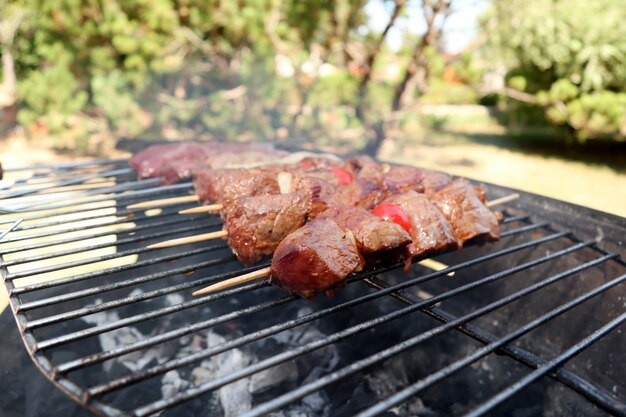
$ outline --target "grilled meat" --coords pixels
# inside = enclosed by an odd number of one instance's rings
[[[290,292],[310,299],[318,293],[342,286],[351,273],[361,270],[365,265],[369,266],[383,262],[392,263],[398,260],[404,247],[411,242],[407,232],[397,225],[373,215],[360,207],[333,207],[319,218],[308,223],[284,239],[277,247],[272,260],[270,282],[275,283]]]
[[[406,247],[405,260],[405,270],[409,267],[415,258],[422,258],[434,253],[457,248],[458,244],[453,228],[447,219],[425,195],[410,191],[390,197],[382,203],[398,207],[408,220],[408,231],[413,241]]]
[[[404,165],[391,165],[378,163],[368,156],[359,156],[348,161],[348,164],[355,173],[357,178],[366,179],[378,185],[383,192],[387,195],[394,195],[406,191],[411,190],[429,195],[433,194],[446,186],[450,183],[450,179],[448,175],[434,171],[416,167]]]
[[[236,203],[225,206],[225,222],[224,227],[228,232],[229,243],[233,251],[240,261],[248,266],[257,262],[264,256],[271,255],[284,237],[295,231],[304,225],[311,201],[298,192],[280,195],[261,195],[253,197],[241,197],[237,199]]]
[[[477,239],[485,241],[493,241],[498,240],[500,236],[499,232],[498,217],[484,203],[485,199],[484,192],[478,187],[474,187],[466,179],[457,179],[445,188],[440,191],[433,196],[432,201],[451,223],[454,229],[454,233],[460,247],[467,241],[473,239]]]
[[[288,291],[306,298],[311,298],[318,293],[335,287],[345,282],[346,277],[356,269],[362,262],[354,239],[332,219],[326,218],[311,221],[285,238],[278,246],[273,256],[271,269],[270,282],[278,285]]]
[[[253,162],[268,161],[286,156],[287,152],[275,150],[270,144],[249,144],[210,142],[184,142],[151,146],[133,156],[130,161],[131,167],[137,171],[140,178],[161,178],[163,184],[171,184],[189,177],[197,170],[203,167],[220,168]]]
[[[402,249],[411,243],[411,236],[400,225],[383,219],[360,207],[348,206],[334,206],[323,213],[319,218],[332,218],[343,230],[351,230],[363,261],[367,265],[373,265],[381,263],[392,263],[398,261],[402,256]]]
[[[263,168],[241,169],[204,169],[197,172],[194,176],[194,189],[200,200],[205,203],[219,203],[227,205],[236,198],[242,196],[249,196],[269,194],[280,194],[280,189],[277,179],[277,174],[282,171],[282,167],[261,167]]]

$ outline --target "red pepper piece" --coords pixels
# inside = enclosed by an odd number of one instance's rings
[[[351,173],[343,169],[336,167],[331,167],[330,169],[336,177],[340,185],[345,185],[349,184],[353,181],[353,177]]]
[[[403,212],[401,208],[394,204],[386,203],[382,203],[377,206],[371,213],[382,218],[393,222],[399,225],[403,228],[410,234],[411,225],[408,216]]]

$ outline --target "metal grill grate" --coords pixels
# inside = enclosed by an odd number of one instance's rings
[[[435,272],[416,264],[408,275],[398,270],[399,265],[357,274],[334,299],[319,297],[312,304],[260,282],[193,299],[190,290],[262,267],[242,268],[223,241],[150,251],[144,246],[161,240],[220,229],[218,217],[176,214],[192,204],[178,204],[150,210],[127,208],[133,202],[191,194],[191,183],[160,187],[157,180],[136,181],[125,160],[42,166],[7,171],[1,201],[1,273],[10,296],[9,302],[29,353],[43,373],[74,400],[103,416],[145,416],[193,402],[238,381],[248,381],[286,364],[315,361],[315,353],[331,346],[350,351],[316,378],[284,385],[257,400],[247,416],[257,416],[280,410],[322,391],[337,416],[348,409],[334,393],[356,383],[355,378],[370,380],[400,358],[408,365],[435,341],[436,359],[424,362],[389,393],[360,400],[350,408],[363,416],[379,415],[418,396],[436,399],[438,390],[458,399],[454,414],[481,415],[515,401],[517,392],[535,387],[566,386],[603,412],[626,416],[623,354],[606,359],[626,342],[619,326],[626,320],[625,288],[626,270],[620,238],[626,231],[624,221],[526,194],[506,208],[501,242],[437,257],[447,268]],[[319,329],[316,338],[291,338],[288,348],[256,355],[238,367],[194,384],[180,387],[166,395],[153,385],[170,371],[187,372],[195,365],[228,352],[259,351],[274,336],[296,332],[301,335],[312,328]],[[488,384],[478,380],[463,399],[458,390],[458,377],[501,362],[506,375],[493,370]],[[184,344],[192,337],[210,330],[221,334],[218,344]],[[503,188],[485,185],[489,197],[496,198],[508,192]],[[600,245],[589,235],[589,230],[603,234]],[[55,352],[73,352],[72,359]],[[156,360],[147,359],[155,351]]]

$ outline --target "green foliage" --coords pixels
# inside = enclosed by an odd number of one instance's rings
[[[18,120],[23,124],[28,125],[43,122],[52,130],[61,130],[67,127],[70,118],[84,107],[87,101],[87,95],[85,91],[81,91],[79,84],[70,71],[71,56],[65,52],[62,46],[58,44],[54,44],[42,49],[42,53],[48,56],[55,56],[55,60],[40,71],[31,70],[22,79],[18,85],[18,94],[23,98],[24,106],[18,115]]]
[[[626,123],[626,113],[623,103],[626,98],[626,26],[622,25],[626,13],[626,3],[612,0],[598,0],[591,2],[584,0],[507,0],[494,2],[490,11],[483,19],[482,26],[489,34],[486,55],[494,67],[504,65],[508,71],[507,81],[509,86],[517,90],[533,94],[538,105],[542,106],[547,119],[557,124],[566,125],[576,131],[579,139],[602,135],[618,136]]]
[[[301,72],[304,63],[316,63],[320,54],[327,62],[335,60],[328,48],[352,35],[365,20],[363,9],[366,0],[242,0],[235,2],[216,0],[133,0],[121,2],[109,0],[7,0],[1,6],[19,7],[27,12],[11,47],[16,63],[20,106],[19,121],[26,126],[40,125],[47,133],[63,132],[78,120],[92,119],[90,126],[103,126],[118,135],[139,135],[147,131],[185,130],[193,134],[207,131],[216,136],[274,135],[275,129],[290,125],[294,104],[301,103],[303,94],[310,97],[315,106],[351,104],[357,84],[345,71],[318,81]],[[276,55],[285,56],[296,72],[292,78],[277,77]]]

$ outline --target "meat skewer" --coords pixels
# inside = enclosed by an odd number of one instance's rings
[[[361,176],[362,169],[350,167],[354,160],[348,162],[347,169],[336,167],[327,169],[279,171],[275,168],[246,174],[245,170],[228,171],[212,184],[205,174],[194,182],[203,200],[214,201],[224,194],[225,205],[220,206],[231,241],[231,246],[243,264],[253,264],[261,258],[253,252],[260,250],[266,255],[271,255],[280,240],[329,207],[341,205],[372,208],[387,195],[406,190],[425,190],[424,182],[431,193],[437,190],[430,179],[436,177],[439,188],[449,182],[448,177],[442,174],[413,167],[391,167],[379,164],[368,158],[369,178],[375,167],[378,171],[377,184]],[[291,185],[286,188],[294,192],[279,194],[277,175],[291,174]],[[164,248],[186,243],[185,237],[153,244],[148,248]],[[224,235],[205,234],[205,238],[190,237],[194,242],[216,238]],[[256,242],[270,242],[266,245],[249,244],[251,237]],[[264,228],[271,231],[263,234]]]
[[[271,144],[251,143],[247,144],[241,143],[215,142],[189,142],[173,143],[151,146],[134,155],[128,163],[138,172],[139,178],[161,178],[164,185],[172,184],[182,179],[191,177],[196,170],[203,167],[222,168],[230,166],[267,162],[288,156],[287,152],[275,149]]]
[[[133,156],[129,162],[132,168],[138,172],[139,178],[161,178],[163,185],[171,184],[192,176],[199,172],[209,172],[222,169],[250,169],[262,167],[296,165],[315,167],[338,165],[342,163],[341,159],[331,154],[322,154],[307,152],[298,152],[290,153],[275,149],[271,144],[248,144],[213,142],[183,142],[174,144],[154,145],[149,147]],[[198,196],[185,196],[133,204],[128,208],[147,208],[186,202],[198,202]]]
[[[496,240],[499,236],[497,220],[489,210],[484,209],[491,217],[487,223],[485,215],[480,213],[485,201],[481,190],[464,181],[457,181],[438,193],[449,181],[446,175],[406,166],[382,165],[364,156],[348,161],[343,169],[327,161],[321,164],[327,171],[311,173],[308,168],[317,168],[315,159],[307,163],[294,165],[292,161],[286,161],[280,167],[272,160],[286,155],[267,147],[261,151],[254,147],[228,144],[212,145],[212,155],[203,155],[198,144],[191,143],[176,149],[153,149],[163,161],[151,166],[158,168],[145,176],[163,176],[165,183],[195,174],[196,195],[159,201],[160,203],[202,200],[215,203],[205,211],[221,210],[230,232],[215,232],[156,244],[149,247],[169,246],[228,236],[233,250],[243,263],[252,264],[265,255],[274,255],[270,279],[289,291],[307,297],[335,286],[366,265],[373,265],[384,259],[388,262],[404,258],[408,267],[414,258],[422,258],[432,253],[461,247],[466,240],[479,236],[487,240]],[[284,189],[280,176],[295,177],[300,190]],[[237,162],[252,163],[246,169],[234,170],[214,169],[237,166]],[[152,161],[148,158],[139,164],[144,176]],[[391,196],[370,213],[362,207],[371,208],[385,196]],[[192,149],[191,155],[181,156],[179,150]],[[331,175],[334,184],[322,186]],[[269,216],[270,220],[264,229],[262,219]],[[266,211],[257,211],[259,201]],[[313,199],[311,194],[316,187],[318,195]],[[432,200],[416,192],[430,194]],[[299,268],[298,263],[303,261],[306,268]],[[342,183],[342,175],[350,179]],[[314,272],[304,273],[310,267]],[[349,206],[338,209],[341,204]]]
[[[333,283],[343,282],[355,269],[350,269],[354,264],[354,251],[344,249],[347,260],[352,259],[353,264],[346,264],[344,259],[335,264],[332,257],[315,256],[316,253],[324,253],[328,248],[337,251],[341,241],[338,230],[328,225],[328,221],[314,220],[284,239],[275,251],[271,267],[260,270],[254,275],[250,274],[249,281],[270,275],[270,282],[274,282],[294,293],[308,297]],[[458,210],[466,214],[456,214],[449,218],[456,219],[455,234],[456,244],[461,245],[469,239],[481,237],[485,240],[497,240],[497,221],[495,216],[474,225],[472,233],[468,233],[467,226],[463,221],[476,217],[475,211],[480,211],[479,196],[466,180],[458,180],[440,194],[439,200],[442,205],[447,193],[449,198],[462,196],[464,193],[470,196]],[[433,253],[448,250],[454,246],[454,242],[443,243],[431,240],[428,246],[429,238],[441,232],[434,230],[423,239],[425,231],[423,228],[419,230],[411,230],[413,241],[403,246],[406,265],[409,266],[413,258],[427,256]],[[193,295],[200,295],[220,290],[244,282],[241,277],[236,277],[193,292]],[[486,203],[484,210],[488,212],[487,208],[513,200],[520,195],[512,195]],[[307,278],[312,276],[309,272],[316,264],[326,265],[315,270],[316,276],[321,282],[320,286],[311,285]],[[305,259],[304,265],[293,267],[298,261]],[[496,230],[485,230],[488,225],[495,226]],[[326,235],[335,237],[335,239],[326,239]],[[397,260],[393,256],[387,260]],[[397,224],[403,224],[402,220]],[[314,236],[322,236],[321,239]]]

